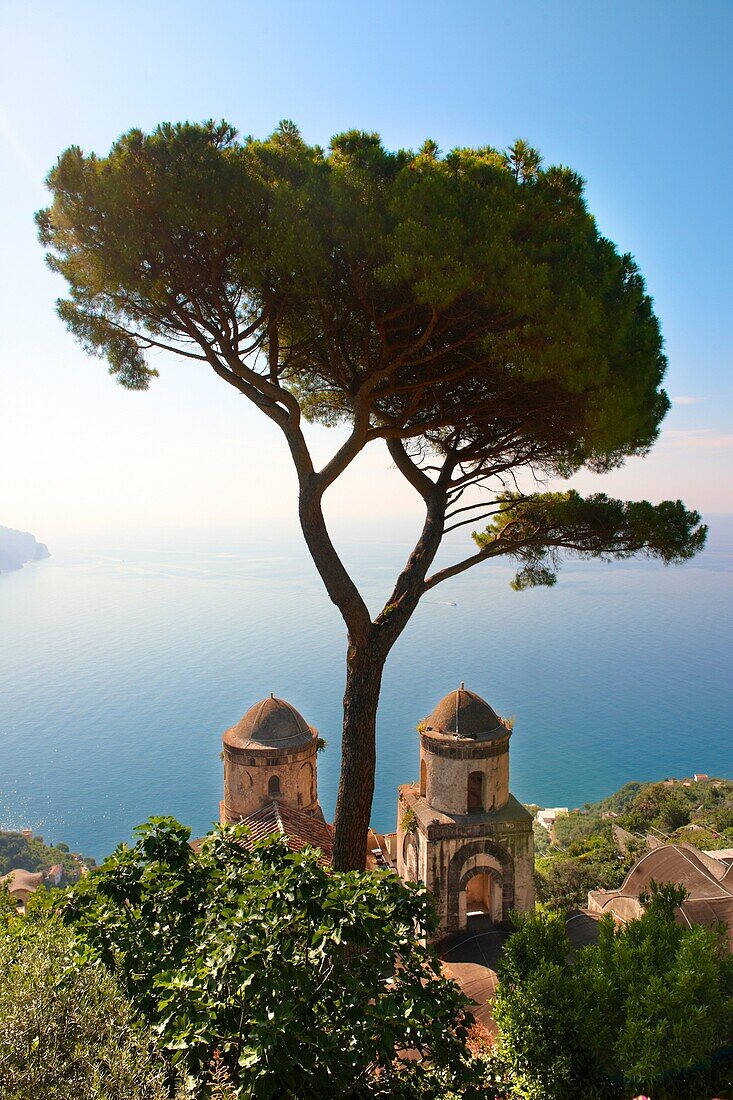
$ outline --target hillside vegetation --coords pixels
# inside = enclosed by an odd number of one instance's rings
[[[63,884],[77,881],[80,875],[80,861],[90,868],[96,862],[90,857],[76,857],[71,853],[67,844],[47,845],[41,835],[27,836],[18,831],[0,831],[0,876],[21,868],[33,872],[46,872],[56,865],[61,865],[63,869]]]
[[[703,780],[669,780],[653,783],[630,782],[610,796],[556,820],[551,838],[541,826],[535,824],[537,897],[541,904],[549,909],[565,910],[586,905],[588,890],[617,888],[634,862],[646,849],[651,838],[663,843],[688,843],[705,850],[733,848],[733,781],[724,779]]]
[[[673,913],[681,894],[674,884],[654,889],[643,916],[619,928],[603,917],[598,945],[582,948],[571,961],[565,921],[559,912],[517,917],[500,965],[496,1041],[474,1026],[465,996],[445,975],[433,950],[424,943],[437,924],[430,896],[422,885],[404,884],[390,873],[328,871],[313,848],[293,853],[281,839],[253,841],[241,826],[218,827],[203,841],[190,845],[190,830],[170,818],[154,818],[138,829],[135,847],[120,846],[101,868],[65,891],[36,892],[23,915],[0,890],[0,1096],[5,1100],[261,1100],[627,1100],[642,1093],[659,1100],[703,1100],[730,1095],[733,962],[716,930],[676,925]]]
[[[154,1036],[106,969],[80,958],[72,935],[43,900],[44,896],[32,904],[27,920],[19,916],[14,905],[0,894],[0,1096],[5,1100],[117,1100],[169,1100],[166,1059],[156,1047]]]

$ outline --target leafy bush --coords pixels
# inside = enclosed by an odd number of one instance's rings
[[[642,789],[632,803],[627,813],[627,825],[633,832],[643,832],[652,828],[668,835],[690,822],[693,806],[682,788],[678,786],[671,788],[659,783]]]
[[[733,964],[722,935],[698,926],[690,929],[675,923],[674,911],[685,895],[679,886],[654,886],[641,919],[616,927],[610,917],[601,919],[599,944],[578,950],[574,966],[568,962],[570,947],[561,913],[515,918],[517,930],[507,943],[499,971],[500,985],[493,1010],[500,1034],[499,1051],[510,1069],[515,1095],[530,1100],[590,1100],[595,1097],[628,1097],[632,1092],[650,1091],[656,1100],[667,1097],[708,1098],[717,1073],[719,1087],[726,1070],[715,1068],[713,1055],[731,1045],[733,1034]]]
[[[543,854],[550,848],[550,837],[546,828],[535,821],[533,824],[533,829],[534,849],[536,855]]]
[[[155,1054],[150,1038],[124,995],[104,968],[81,963],[74,957],[71,934],[48,909],[36,902],[26,918],[17,916],[14,904],[2,904],[0,915],[0,1096],[5,1100],[132,1100],[163,1100],[168,1094],[164,1087],[164,1060]]]
[[[599,823],[595,815],[589,814],[571,813],[557,818],[553,826],[553,834],[554,842],[561,847],[565,848],[574,843],[597,833],[599,828]]]
[[[429,896],[423,887],[405,886],[392,873],[337,873],[323,867],[312,849],[294,854],[278,839],[250,844],[242,827],[217,828],[196,851],[189,844],[189,831],[172,819],[158,818],[139,829],[139,842],[131,849],[121,846],[100,869],[70,890],[64,914],[91,954],[106,964],[160,1035],[171,1060],[199,1089],[206,1080],[216,1051],[217,1074],[228,1073],[237,1098],[386,1096],[438,1097],[467,1078],[471,1064],[465,1042],[470,1022],[460,990],[442,976],[438,959],[420,941],[434,923]],[[410,1050],[418,1058],[399,1058]]]

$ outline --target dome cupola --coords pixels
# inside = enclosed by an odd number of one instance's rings
[[[289,702],[271,695],[248,709],[238,723],[223,733],[224,797],[221,807],[221,821],[239,821],[260,809],[272,800],[278,800],[309,813],[321,814],[317,792],[316,756],[318,747],[318,733]]]
[[[265,748],[271,750],[276,749],[291,750],[309,745],[316,736],[316,731],[307,724],[301,714],[289,702],[271,695],[252,706],[234,727],[226,731],[224,738],[225,745],[241,749],[257,750]]]
[[[424,723],[424,731],[475,740],[486,740],[506,737],[509,731],[507,727],[489,704],[480,696],[469,690],[461,683],[460,687],[444,696]]]

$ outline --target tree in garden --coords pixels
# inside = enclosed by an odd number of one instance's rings
[[[37,215],[50,266],[67,280],[70,296],[58,304],[62,319],[90,352],[102,355],[124,387],[144,390],[157,372],[145,359],[149,349],[165,349],[207,367],[244,396],[281,429],[298,477],[300,528],[329,596],[340,611],[348,632],[340,783],[335,819],[334,862],[337,868],[363,867],[374,782],[376,714],[385,660],[427,590],[479,563],[507,556],[518,564],[516,588],[553,583],[562,553],[622,558],[643,553],[672,563],[690,558],[705,542],[700,517],[678,501],[625,503],[599,494],[528,492],[522,485],[585,468],[604,472],[650,449],[669,404],[661,386],[666,365],[659,328],[637,266],[601,235],[584,201],[581,177],[566,167],[542,167],[538,153],[520,140],[506,154],[489,147],[454,150],[444,157],[430,140],[418,152],[385,150],[378,135],[354,131],[335,136],[328,151],[306,144],[292,123],[283,123],[267,141],[239,140],[229,124],[163,124],[151,134],[130,130],[102,159],[70,147],[47,177],[53,204]],[[378,442],[387,447],[395,468],[424,503],[425,525],[383,608],[374,618],[332,543],[323,515],[323,496],[366,446]],[[445,533],[480,524],[473,553],[438,571],[430,571]],[[303,424],[308,420],[342,427],[341,443],[321,469],[315,468]]]
[[[419,941],[435,927],[431,901],[424,887],[406,886],[392,873],[334,872],[321,865],[316,850],[291,853],[279,838],[250,844],[242,826],[217,828],[195,851],[188,842],[191,832],[172,819],[158,818],[139,828],[135,847],[122,847],[68,893],[63,915],[90,956],[106,964],[158,1035],[174,1066],[199,1090],[208,1081],[212,1062],[232,1079],[238,1097],[277,1098],[384,1097],[438,1098],[470,1079],[472,1068],[466,1045],[470,1019],[459,987],[442,975],[438,958]],[[400,1058],[408,1050],[422,1057]]]

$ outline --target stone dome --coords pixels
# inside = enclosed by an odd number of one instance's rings
[[[224,738],[225,744],[239,748],[261,748],[291,750],[307,746],[312,743],[316,736],[316,731],[308,725],[300,713],[288,701],[271,696],[257,703],[248,710],[237,725],[226,731]]]
[[[425,720],[424,729],[426,733],[436,733],[470,739],[491,740],[509,736],[510,731],[487,702],[477,694],[464,688],[462,683],[460,688],[450,692],[438,703],[429,717]]]

